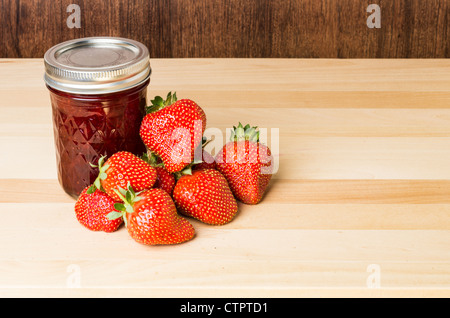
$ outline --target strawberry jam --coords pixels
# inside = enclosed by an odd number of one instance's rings
[[[147,150],[139,135],[140,125],[145,112],[147,89],[150,79],[150,68],[146,48],[138,42],[117,38],[85,38],[63,43],[49,50],[45,57],[46,68],[45,81],[50,93],[57,164],[58,179],[65,192],[75,198],[88,186],[93,183],[98,173],[98,168],[92,167],[90,163],[96,165],[100,157],[104,155],[108,157],[119,151],[128,151],[140,156]]]
[[[103,155],[109,156],[121,150],[125,150],[140,156],[145,152],[145,147],[139,136],[140,124],[145,111],[146,101],[146,90],[145,85],[120,93],[101,95],[89,95],[85,96],[65,93],[50,88],[54,126],[54,133],[57,158],[58,177],[61,185],[68,194],[77,197],[86,186],[91,184],[97,176],[99,169],[91,167],[89,163],[97,164],[99,158]]]

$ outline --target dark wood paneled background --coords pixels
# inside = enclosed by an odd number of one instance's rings
[[[346,58],[449,58],[449,16],[450,0],[238,0],[65,0],[61,1],[39,0],[0,0],[0,22],[1,34],[0,57],[28,58],[41,57],[49,47],[62,41],[79,37],[106,35],[132,38],[147,44],[153,58],[203,57]],[[69,15],[66,11],[69,4],[78,4],[81,9],[81,28],[68,28],[66,21]],[[378,4],[381,9],[381,28],[368,28],[366,21],[369,15],[366,11],[369,4]]]

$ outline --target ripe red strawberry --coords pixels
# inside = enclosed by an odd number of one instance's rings
[[[251,127],[247,125],[244,127],[239,123],[238,127],[234,127],[231,137],[231,141],[226,144],[219,152],[216,157],[216,167],[226,178],[235,197],[240,201],[247,204],[256,204],[260,202],[267,188],[273,172],[272,166],[273,158],[269,148],[259,142],[259,133],[256,127]]]
[[[164,190],[170,195],[172,195],[174,187],[175,187],[176,181],[174,174],[170,173],[163,167],[155,167],[157,174],[157,178],[155,183],[154,188],[159,188]]]
[[[149,164],[140,158],[129,152],[123,151],[114,154],[103,164],[105,157],[101,157],[98,164],[99,174],[92,187],[88,191],[89,193],[99,189],[105,192],[116,201],[120,201],[120,197],[116,194],[115,190],[124,189],[130,184],[135,191],[140,191],[152,188],[156,180],[156,170]]]
[[[197,219],[207,224],[222,225],[231,221],[235,216],[238,211],[238,205],[230,189],[226,180],[222,174],[216,170],[211,169],[194,171],[190,174],[183,175],[178,179],[173,192],[173,197],[176,205],[180,213]]]
[[[176,94],[169,93],[165,102],[159,95],[152,101],[153,105],[147,108],[147,114],[142,121],[140,131],[140,135],[143,141],[149,150],[157,154],[161,159],[167,171],[171,173],[178,172],[192,162],[194,158],[194,152],[197,147],[202,141],[202,137],[206,127],[206,116],[202,108],[197,105],[194,101],[188,99],[176,100]]]
[[[154,153],[150,151],[148,151],[142,155],[141,158],[155,168],[157,174],[155,183],[153,187],[156,188],[160,188],[166,191],[170,195],[172,195],[173,189],[175,185],[176,181],[175,175],[173,173],[169,173],[165,168],[160,158]]]
[[[111,220],[107,218],[107,215],[112,212],[119,212],[114,207],[115,201],[105,193],[97,189],[92,193],[88,194],[87,191],[89,187],[86,187],[81,193],[76,202],[74,208],[77,220],[84,226],[90,230],[95,231],[113,232],[113,231],[117,230],[122,223],[122,219]]]
[[[108,216],[112,219],[115,218],[123,218],[129,234],[136,242],[147,245],[178,244],[191,240],[195,234],[195,229],[189,221],[177,214],[176,206],[168,193],[162,189],[154,188],[135,193],[130,186],[124,196],[118,191],[117,191],[124,203],[116,203],[115,206],[122,213],[112,213]]]

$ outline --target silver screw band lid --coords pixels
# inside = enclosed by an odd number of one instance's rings
[[[148,48],[141,43],[133,40],[115,37],[87,37],[63,42],[52,47],[44,54],[45,71],[44,80],[47,85],[55,89],[66,92],[78,94],[99,94],[117,92],[137,86],[149,79],[151,72]]]

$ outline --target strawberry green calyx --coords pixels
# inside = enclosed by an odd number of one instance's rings
[[[189,165],[182,170],[174,173],[175,179],[175,180],[179,180],[182,176],[187,175],[192,175],[192,166],[198,163],[194,162],[193,163]]]
[[[233,128],[231,132],[230,140],[233,141],[246,141],[259,142],[259,136],[260,132],[257,129],[259,128],[256,126],[252,127],[248,124],[244,127],[240,122],[237,127],[233,125]]]
[[[87,194],[89,194],[93,193],[97,189],[101,191],[105,192],[101,185],[101,180],[105,180],[107,177],[106,171],[109,167],[108,163],[105,165],[104,163],[106,156],[102,156],[98,161],[98,165],[95,165],[91,163],[89,163],[91,167],[99,169],[99,173],[92,186],[87,190]]]
[[[147,114],[159,111],[165,107],[170,105],[176,102],[177,100],[176,92],[173,93],[169,92],[165,100],[160,96],[156,96],[155,99],[151,100],[152,105],[146,107],[146,112]]]
[[[133,207],[134,203],[142,199],[138,196],[141,192],[136,193],[129,183],[128,184],[127,190],[119,187],[119,190],[115,189],[114,190],[119,197],[122,201],[122,203],[115,203],[114,208],[118,211],[113,211],[107,214],[107,219],[113,220],[122,216],[126,227],[127,223],[126,213],[133,213],[134,209]]]
[[[140,158],[149,164],[153,167],[164,167],[164,165],[162,161],[161,162],[160,157],[153,152],[149,150],[147,150],[147,152],[143,154]]]

